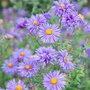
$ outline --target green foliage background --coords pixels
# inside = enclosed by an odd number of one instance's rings
[[[90,60],[85,58],[87,57],[85,56],[83,61],[81,61],[82,64],[75,70],[69,74],[66,76],[68,76],[68,80],[66,89],[64,90],[90,90],[90,69],[89,71],[90,65]],[[28,16],[30,16],[32,14],[43,13],[49,10],[53,3],[53,0],[8,0],[9,2],[8,1],[8,6],[6,7],[12,7],[16,10],[24,8],[25,9],[28,11]],[[64,49],[65,47],[67,50],[66,46],[71,45],[69,46],[73,46],[73,51],[69,53],[74,56],[73,58],[77,59],[74,61],[78,61],[77,58],[78,60],[77,56],[82,55],[80,56],[84,56],[84,51],[83,53],[81,47],[76,48],[75,46],[77,46],[79,42],[86,38],[90,38],[90,35],[85,35],[85,34],[81,32],[83,31],[78,32],[78,29],[73,37],[72,41],[67,41],[67,38],[64,43],[60,42],[57,43],[52,46],[55,47],[56,45],[60,46]],[[0,55],[3,57],[0,59],[0,68],[2,65],[4,61],[3,60],[7,59],[11,56],[12,52],[12,50],[10,50],[10,46],[12,45],[12,41],[8,40],[4,40],[3,43],[0,44]],[[29,36],[28,36],[24,38],[22,43],[20,43],[19,42],[18,47],[22,48],[20,47],[26,47],[26,46],[28,42],[31,46],[31,48],[33,52],[34,53],[36,49],[40,46],[37,42],[38,38],[34,39],[35,37],[29,38]],[[39,74],[41,73],[39,73],[31,80],[26,79],[27,83],[30,83],[28,82],[33,81],[36,85],[37,88],[40,88],[36,90],[46,90],[43,88],[42,81],[42,77],[44,77]],[[5,88],[6,84],[7,81],[13,78],[14,77],[6,75],[2,72],[1,68],[0,69],[0,87]],[[88,0],[89,2],[88,4],[84,4],[83,1],[79,0],[78,0],[80,5],[87,6],[89,5],[90,1],[90,0]],[[56,66],[50,66],[48,69],[48,70],[52,68],[56,69]],[[0,11],[2,11],[2,7],[0,2]],[[45,74],[45,71],[43,70],[42,74]],[[1,35],[0,37],[0,41],[2,39]],[[90,46],[86,45],[87,48]],[[32,38],[33,38],[34,41],[32,41]],[[53,69],[52,70],[53,72]]]

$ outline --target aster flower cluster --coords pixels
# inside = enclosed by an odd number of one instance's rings
[[[85,21],[84,14],[82,14],[78,13],[76,7],[74,3],[70,3],[70,1],[68,0],[58,0],[60,1],[55,1],[53,6],[52,9],[51,9],[55,16],[56,15],[61,19],[59,20],[61,25],[63,26],[61,27],[67,27],[67,31],[68,29],[69,31],[71,30],[69,29],[74,30],[79,27],[81,26],[86,27],[88,27],[88,23]],[[89,30],[85,28],[84,30],[87,31]],[[83,11],[85,11],[84,9]]]
[[[68,76],[70,72],[74,71],[77,67],[77,63],[74,61],[73,54],[68,52],[73,50],[71,46],[68,51],[66,48],[67,47],[66,45],[64,49],[63,46],[63,38],[64,34],[68,36],[68,34],[73,35],[75,30],[78,28],[83,27],[84,27],[84,31],[89,32],[90,30],[90,28],[85,20],[83,15],[78,13],[73,4],[68,0],[58,0],[60,1],[55,1],[54,4],[49,11],[43,14],[39,14],[33,15],[32,14],[30,18],[23,17],[16,20],[16,27],[17,31],[25,32],[25,35],[30,37],[32,41],[33,44],[34,40],[38,42],[34,44],[36,44],[35,47],[31,43],[30,46],[35,48],[27,48],[27,47],[13,50],[11,57],[7,60],[5,60],[2,66],[2,71],[7,75],[11,75],[15,78],[7,82],[6,89],[7,90],[29,90],[33,88],[35,88],[33,84],[33,79],[34,81],[39,79],[42,78],[41,82],[40,83],[44,86],[45,90],[63,90],[67,84],[68,80],[67,76]],[[87,50],[88,56],[89,57],[90,57],[89,52],[90,54],[90,50],[89,49]],[[55,16],[56,22],[50,22],[52,21]],[[60,42],[60,41],[62,41],[61,45]],[[14,33],[13,33],[14,35],[16,34]],[[40,77],[40,78],[38,77],[39,75]],[[78,54],[77,57],[78,59]]]
[[[49,64],[54,65],[57,61],[60,66],[58,67],[61,67],[63,71],[64,72],[60,74],[60,71],[56,71],[48,73],[46,76],[44,76],[43,84],[46,88],[48,90],[53,90],[54,87],[54,90],[62,90],[66,84],[66,77],[65,73],[68,72],[69,72],[74,69],[75,64],[72,61],[72,60],[71,56],[69,56],[67,51],[63,50],[59,51],[57,51],[50,46],[51,47],[41,47],[36,50],[36,54],[34,55],[32,55],[31,51],[30,51],[26,49],[15,50],[12,55],[10,59],[9,60],[5,60],[4,65],[3,63],[2,69],[4,72],[4,73],[8,75],[19,76],[23,78],[30,78],[34,77],[39,71],[41,66],[43,68],[44,68],[48,66]],[[21,81],[16,82],[15,80],[10,80],[12,81],[8,82],[7,86],[7,90],[28,90],[25,87],[23,82]],[[50,86],[47,85],[50,84]],[[12,84],[13,86],[10,85]]]
[[[49,11],[50,12],[44,13],[46,14],[41,14],[33,15],[29,18],[20,18],[17,22],[17,28],[21,29],[24,28],[26,32],[27,31],[29,34],[34,35],[40,37],[40,38],[43,43],[54,43],[58,41],[60,39],[61,31],[64,28],[66,28],[66,32],[67,30],[70,34],[70,31],[74,32],[76,28],[78,28],[82,26],[83,28],[84,26],[84,31],[87,32],[89,32],[90,30],[89,31],[89,26],[87,22],[85,20],[84,15],[83,15],[79,13],[78,12],[75,7],[73,3],[69,3],[71,2],[68,0],[58,0],[60,1],[55,1],[53,6],[52,7]],[[57,19],[57,23],[53,24],[53,26],[50,22],[49,24],[50,20],[55,16],[56,16],[60,19]]]
[[[28,77],[29,78],[35,75],[38,69],[37,64],[36,64],[34,59],[32,58],[30,58],[32,54],[30,53],[32,52],[26,49],[21,49],[19,50],[15,50],[15,53],[14,51],[10,59],[5,61],[5,63],[4,63],[2,68],[5,73],[7,74],[16,75],[16,74],[22,77]]]

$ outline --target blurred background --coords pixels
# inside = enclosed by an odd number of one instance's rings
[[[23,36],[20,31],[20,34],[18,34],[14,32],[15,30],[15,25],[16,21],[20,16],[20,18],[23,17],[29,17],[33,14],[43,13],[48,12],[51,7],[52,7],[53,3],[53,1],[56,1],[54,0],[0,0],[0,66],[2,65],[3,61],[4,60],[10,57],[10,56],[13,51],[17,46],[17,42],[17,41],[21,41],[21,40],[20,36],[21,37]],[[76,78],[73,72],[73,77],[74,77],[72,80],[73,81],[72,83],[71,81],[70,83],[70,87],[68,86],[66,90],[78,90],[77,88],[78,86],[79,90],[90,90],[90,63],[89,61],[90,59],[87,59],[87,61],[84,57],[85,61],[84,66],[85,64],[85,69],[84,71],[82,65],[79,69],[81,70],[77,70],[75,73],[75,74],[77,73],[78,78],[77,76]],[[83,14],[85,18],[88,21],[86,22],[90,22],[90,0],[71,0],[71,1],[75,6],[77,10],[78,12],[79,10],[79,13]],[[90,47],[90,35],[88,35],[84,36],[82,32],[82,35],[81,33],[77,36],[73,36],[75,37],[77,42],[81,41],[84,43],[80,43],[83,45],[84,48],[84,44],[87,43],[86,48]],[[0,87],[4,88],[6,84],[6,80],[7,81],[13,77],[11,76],[6,76],[2,71],[0,67]],[[22,41],[18,46],[19,47],[29,47],[28,45],[32,43],[32,41],[30,42],[31,41],[25,38],[24,43]],[[11,36],[10,36],[6,33],[10,32],[11,32],[11,33],[14,37],[14,39],[8,40],[13,37]],[[76,53],[76,55],[77,57],[78,53],[81,49],[80,47]],[[32,51],[36,49],[37,47],[38,45],[35,46]],[[79,40],[78,41],[78,36],[81,39]],[[5,35],[5,38],[3,38],[3,35]],[[85,38],[84,42],[83,39],[83,38]],[[84,76],[84,78],[81,77]],[[74,79],[76,80],[74,81],[73,80]],[[88,42],[85,42],[86,41]],[[76,44],[77,46],[77,43]],[[76,48],[75,49],[76,51]],[[82,60],[82,57],[81,58]],[[79,72],[80,71],[82,72]],[[74,83],[73,85],[73,83],[74,82]]]
[[[51,5],[52,5],[54,0],[0,0],[0,12],[2,12],[2,9],[5,8],[11,7],[15,10],[18,10],[23,8],[23,9],[27,10],[29,14],[34,13],[44,12],[50,9]],[[73,2],[78,2],[79,5],[85,7],[85,6],[89,7],[90,5],[90,0],[70,0]],[[1,17],[1,13],[0,15]]]

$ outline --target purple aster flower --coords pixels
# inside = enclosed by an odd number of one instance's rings
[[[16,28],[21,29],[25,28],[27,23],[27,18],[19,18],[16,22]]]
[[[68,56],[68,52],[66,50],[62,50],[60,51],[59,51],[58,55],[58,59],[60,67],[62,67],[62,69],[66,72],[70,71],[75,68],[73,67],[75,66],[72,62],[72,58],[69,54]]]
[[[28,19],[27,24],[27,28],[31,34],[36,34],[40,26],[45,25],[46,21],[45,17],[42,15],[35,15],[37,16],[32,15],[30,19]]]
[[[81,7],[78,3],[79,2],[73,1],[72,3],[75,9],[78,11],[82,8]]]
[[[82,10],[82,14],[85,16],[89,16],[87,15],[90,14],[90,9],[88,7],[84,7]]]
[[[40,64],[43,64],[43,66],[47,65],[48,63],[52,63],[54,60],[56,55],[56,51],[51,47],[46,47],[48,48],[44,47],[40,47],[39,50],[38,48],[36,52],[38,57],[39,57],[38,62],[39,60]]]
[[[77,12],[72,12],[70,13],[64,14],[62,18],[62,22],[61,20],[62,25],[67,27],[70,28],[76,28],[79,24],[80,17],[79,19],[78,14]]]
[[[47,43],[54,43],[58,41],[60,36],[60,29],[55,25],[45,24],[47,25],[42,26],[39,31],[38,34],[42,41],[42,42]]]
[[[3,8],[2,12],[4,16],[4,17],[8,22],[10,20],[10,16],[8,12],[8,9],[7,8]]]
[[[24,9],[19,9],[18,12],[18,16],[23,17],[25,17],[27,13]]]
[[[13,57],[17,58],[17,61],[21,61],[25,59],[26,58],[30,57],[32,54],[30,50],[26,49],[18,49],[13,52]]]
[[[37,72],[38,71],[38,67],[36,63],[31,60],[33,59],[28,58],[23,61],[25,62],[20,63],[20,66],[18,68],[18,75],[22,76],[20,77],[25,77],[30,78],[34,76]]]
[[[58,0],[60,1],[56,1],[55,0],[54,5],[51,9],[54,13],[55,14],[60,17],[61,16],[66,13],[72,11],[74,8],[72,4],[71,5],[69,0]]]
[[[9,21],[11,20],[13,15],[14,15],[14,10],[11,6],[10,8],[4,8],[3,10],[3,14],[6,20]]]
[[[7,8],[3,8],[2,12],[5,17],[7,16],[8,12]]]
[[[47,90],[61,90],[65,87],[66,83],[66,76],[64,74],[60,74],[60,72],[58,71],[53,71],[55,72],[51,72],[44,76],[43,84],[46,89]]]
[[[11,7],[9,7],[8,10],[9,15],[12,15],[14,13],[14,9]]]
[[[87,23],[85,27],[84,25],[84,32],[88,34],[89,32],[90,34],[90,25],[88,24]]]
[[[6,60],[3,65],[2,68],[2,69],[5,73],[6,74],[15,74],[17,71],[18,63],[15,58],[10,58],[10,60]]]
[[[6,86],[7,89],[5,90],[28,90],[26,87],[25,83],[23,81],[19,80],[18,82],[14,79],[12,80],[10,80],[7,84],[7,88]]]
[[[44,16],[48,21],[52,16],[50,12],[46,12],[45,14],[44,12]]]
[[[86,51],[87,55],[87,58],[90,58],[90,49],[89,47]]]

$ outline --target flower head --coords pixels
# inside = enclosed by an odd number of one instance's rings
[[[48,21],[52,16],[50,12],[46,12],[45,14],[44,12],[44,16]]]
[[[66,72],[70,71],[75,68],[73,67],[75,66],[72,62],[72,58],[69,54],[68,56],[68,52],[66,50],[62,50],[60,51],[59,51],[58,55],[58,59],[60,67],[62,67],[62,69]]]
[[[47,65],[47,64],[52,62],[53,61],[54,61],[56,55],[56,51],[51,47],[45,48],[47,47],[40,47],[39,50],[38,48],[36,52],[38,57],[39,57],[38,61],[42,64],[43,64],[43,66]]]
[[[73,1],[72,3],[76,11],[78,11],[82,8],[81,7],[77,1]]]
[[[10,58],[10,60],[6,60],[3,65],[2,67],[3,71],[7,74],[15,74],[17,71],[18,63],[15,58]]]
[[[59,71],[56,71],[48,73],[46,76],[44,76],[43,84],[46,89],[47,90],[62,90],[64,87],[66,83],[66,78],[64,74],[60,74],[60,72]]]
[[[26,86],[23,81],[19,80],[18,82],[13,79],[14,80],[10,80],[7,84],[7,89],[5,90],[28,90],[26,87]]]
[[[25,77],[30,78],[34,76],[37,72],[38,71],[38,67],[36,63],[34,62],[29,58],[23,60],[25,61],[21,63],[18,68],[18,75],[22,76],[20,77]]]
[[[17,13],[19,15],[17,16],[24,17],[28,14],[27,13],[24,9],[19,9]]]
[[[18,49],[13,52],[13,57],[17,58],[17,61],[20,61],[25,59],[26,58],[30,57],[32,54],[30,50],[26,49]]]
[[[69,3],[71,2],[68,0],[58,0],[60,1],[55,1],[54,3],[54,7],[53,5],[52,10],[54,13],[55,14],[60,17],[62,15],[73,10],[73,5]]]
[[[27,20],[27,18],[19,18],[16,22],[16,26],[19,30],[20,29],[26,28]]]
[[[40,29],[38,34],[41,39],[44,43],[54,43],[58,41],[60,36],[60,29],[55,25],[51,25],[47,24],[43,26],[40,28]]]
[[[46,20],[44,16],[42,15],[35,15],[37,16],[32,15],[30,19],[28,19],[27,24],[27,28],[31,34],[36,34],[40,26],[44,25],[46,22]]]
[[[84,32],[86,33],[90,33],[90,25],[88,24],[87,23],[84,27]]]
[[[90,9],[87,7],[85,7],[82,9],[82,13],[85,17],[89,15],[90,13]]]
[[[67,27],[68,28],[75,28],[79,26],[79,22],[80,18],[78,17],[78,13],[76,12],[72,12],[70,13],[64,14],[62,18],[62,22],[61,20],[62,25]]]

